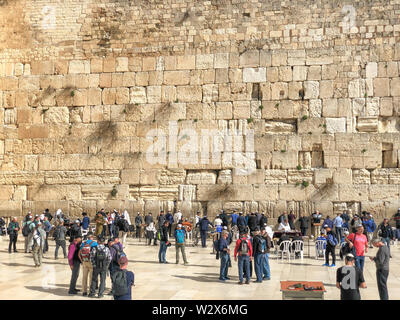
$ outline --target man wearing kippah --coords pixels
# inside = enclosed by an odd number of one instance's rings
[[[345,258],[345,265],[337,269],[336,278],[336,287],[341,290],[341,300],[361,300],[359,288],[367,288],[362,272],[359,268],[354,265],[355,259],[354,255],[348,253]]]

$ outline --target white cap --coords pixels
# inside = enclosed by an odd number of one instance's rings
[[[178,227],[182,227],[182,224],[178,224]]]
[[[80,221],[78,220],[76,220],[75,223],[80,223]]]

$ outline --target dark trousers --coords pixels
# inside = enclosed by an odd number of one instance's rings
[[[341,242],[341,240],[343,235],[342,231],[342,227],[335,227],[335,231],[336,237],[338,241],[339,245]]]
[[[239,281],[242,282],[243,282],[243,276],[245,272],[246,281],[249,281],[250,279],[250,263],[249,256],[243,256],[239,255],[238,258],[238,263]]]
[[[16,234],[10,234],[9,237],[10,241],[9,242],[9,253],[11,253],[11,252],[12,246],[15,253],[17,250],[16,251],[16,246],[18,235]]]
[[[261,282],[263,279],[263,268],[265,261],[265,255],[262,253],[256,253],[254,257],[255,272],[257,280],[257,281]]]
[[[332,264],[335,264],[336,259],[335,256],[335,246],[332,246],[328,244],[326,246],[325,256],[326,264],[329,264],[329,256],[330,252],[332,256]]]
[[[301,228],[300,227],[302,236],[306,236],[308,228]]]
[[[387,279],[389,274],[389,270],[376,269],[376,275],[378,288],[380,299],[381,300],[389,300],[388,294],[387,283]]]
[[[80,261],[73,261],[73,266],[71,278],[70,282],[70,286],[69,290],[72,291],[76,290],[76,283],[79,276],[80,266]]]
[[[229,254],[226,252],[222,251],[220,254],[220,263],[221,261],[220,268],[220,274],[219,279],[221,280],[225,280],[227,276],[228,272],[229,262]]]
[[[165,241],[160,241],[160,247],[158,255],[159,261],[159,263],[166,263],[166,256],[167,246]]]
[[[92,282],[91,281],[90,291],[90,295],[94,295],[97,287],[99,288],[98,294],[99,296],[103,295],[105,288],[106,277],[107,273],[107,269],[93,269]],[[100,284],[98,287],[98,278],[100,275]]]
[[[64,257],[65,258],[67,257],[66,246],[66,240],[56,240],[55,257],[57,260],[59,247],[61,247],[63,251]]]
[[[49,232],[46,232],[46,236],[43,250],[43,253],[46,253],[48,250],[48,238]]]
[[[172,237],[172,226],[171,222],[168,226],[168,228],[169,236]]]
[[[202,247],[206,247],[207,231],[200,231],[202,246]]]
[[[139,225],[140,226],[136,226],[136,238],[140,238],[141,226]]]

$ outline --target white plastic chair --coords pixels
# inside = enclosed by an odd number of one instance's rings
[[[290,240],[286,240],[286,241],[281,242],[279,246],[279,253],[281,253],[282,261],[285,253],[287,256],[290,262],[290,252],[291,242]]]
[[[303,254],[304,246],[304,242],[300,240],[296,240],[292,241],[292,248],[294,244],[294,250],[293,248],[292,252],[294,255],[294,259],[295,257],[297,252],[300,252],[300,256],[303,261]]]
[[[325,257],[325,250],[326,241],[322,240],[317,240],[315,244],[316,257],[315,257],[317,260],[321,252],[322,254],[322,256]]]

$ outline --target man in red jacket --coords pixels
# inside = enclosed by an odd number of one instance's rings
[[[236,243],[234,254],[235,261],[238,261],[239,279],[238,285],[243,285],[243,268],[245,269],[246,275],[246,284],[250,284],[250,262],[252,259],[252,247],[250,239],[249,240],[247,236],[247,232],[243,232],[240,236]]]

